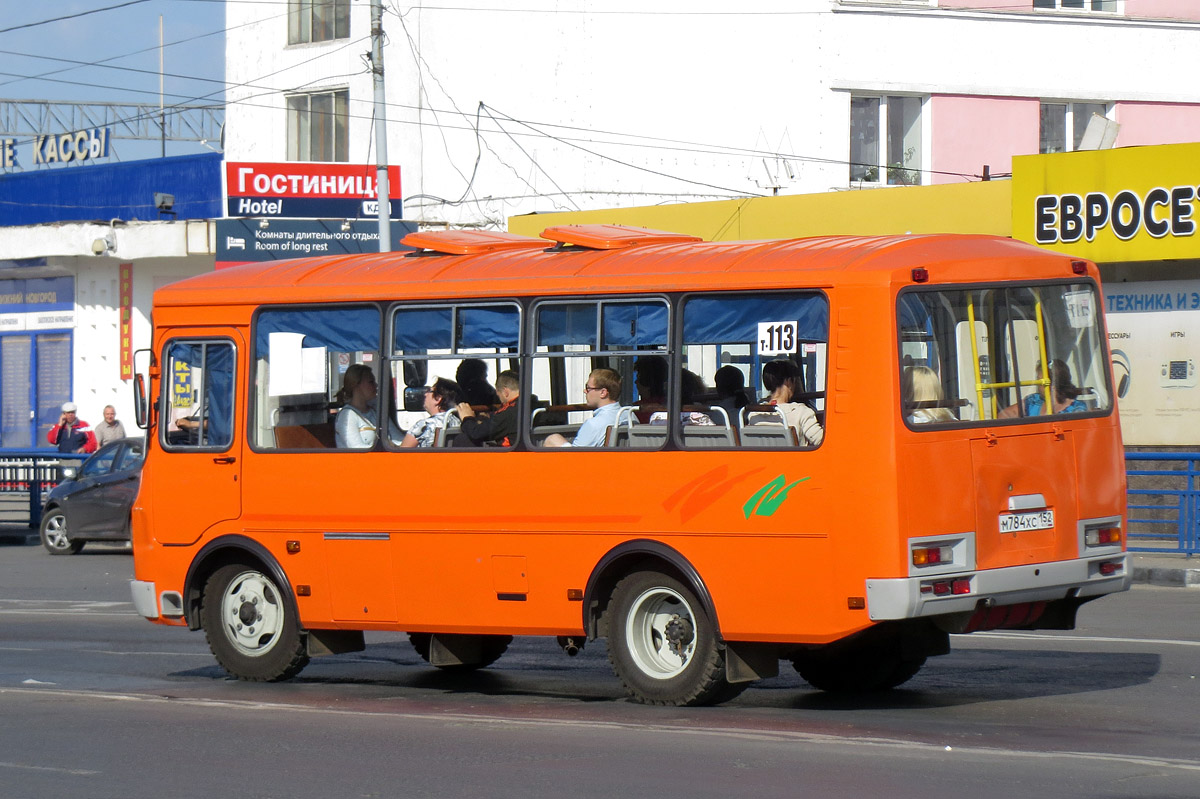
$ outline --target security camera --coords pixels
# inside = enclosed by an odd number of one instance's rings
[[[105,254],[108,248],[104,238],[96,238],[92,244],[92,250],[93,254],[99,256]]]

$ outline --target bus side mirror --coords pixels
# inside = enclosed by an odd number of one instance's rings
[[[135,422],[140,429],[146,429],[148,425],[148,415],[147,411],[148,407],[144,374],[136,374],[134,382],[134,390]]]
[[[149,370],[153,365],[152,353],[148,350],[144,349],[134,352],[134,379],[133,383],[135,418],[135,422],[138,428],[145,430],[149,424],[149,407],[146,376]],[[147,369],[143,370],[137,368],[139,361],[144,360]]]

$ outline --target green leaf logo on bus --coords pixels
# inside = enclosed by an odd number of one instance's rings
[[[786,499],[788,493],[794,486],[812,478],[806,477],[788,484],[785,475],[780,475],[762,487],[746,502],[743,508],[746,520],[753,516],[771,517]]]

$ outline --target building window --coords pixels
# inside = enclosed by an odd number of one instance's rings
[[[888,185],[919,185],[921,181],[922,157],[922,128],[921,124],[922,98],[910,96],[852,96],[851,102],[850,149],[850,182],[871,183],[883,183],[885,178]],[[880,131],[886,131],[886,139],[881,142]]]
[[[1070,152],[1078,149],[1088,124],[1094,115],[1106,117],[1108,112],[1108,105],[1100,103],[1049,103],[1043,102],[1040,107],[1040,153]]]
[[[287,159],[293,161],[348,162],[348,90],[337,91],[287,96],[288,118],[288,136]]]
[[[288,44],[299,44],[349,38],[349,0],[289,0],[288,5],[289,24],[288,29]]]
[[[1033,9],[1094,11],[1114,13],[1118,11],[1118,0],[1033,0]]]

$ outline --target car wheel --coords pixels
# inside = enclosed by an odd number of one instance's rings
[[[725,652],[717,640],[715,629],[694,592],[679,580],[662,573],[647,571],[629,575],[617,584],[610,604],[607,642],[609,659],[614,671],[633,699],[646,704],[688,706],[715,704],[733,698],[746,687],[747,683],[730,684],[725,677]]]
[[[295,676],[307,665],[309,658],[299,628],[298,620],[275,580],[256,566],[235,563],[219,568],[206,582],[202,599],[201,620],[210,648],[219,663],[231,676],[248,681],[281,681]]]
[[[43,516],[40,528],[40,538],[43,546],[51,555],[63,555],[76,554],[82,550],[84,542],[70,539],[68,533],[67,520],[64,512],[59,508],[55,508],[46,512]]]

